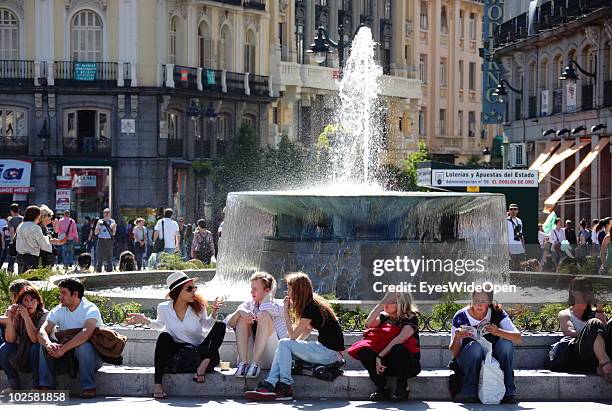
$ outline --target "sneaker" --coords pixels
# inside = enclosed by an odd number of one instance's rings
[[[276,386],[275,392],[277,397],[276,400],[279,401],[288,401],[293,400],[293,397],[292,386],[281,382],[279,381]]]
[[[390,398],[389,397],[389,390],[385,388],[386,389],[379,389],[381,388],[378,389],[372,393],[371,393],[369,397],[370,401],[385,401]]]
[[[239,378],[244,378],[246,375],[248,367],[248,364],[243,362],[240,362],[237,366],[234,375],[234,377]]]
[[[246,372],[246,378],[254,379],[258,377],[260,373],[260,368],[256,363],[252,363],[248,368]]]
[[[501,402],[503,404],[518,404],[519,402],[515,395],[507,395],[505,396],[504,396]]]
[[[245,391],[245,398],[250,401],[273,401],[277,399],[277,395],[275,392],[275,386],[264,380],[260,381],[256,389],[252,391]]]

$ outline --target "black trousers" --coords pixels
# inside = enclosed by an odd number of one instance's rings
[[[419,356],[411,353],[402,344],[396,344],[385,357],[382,357],[382,364],[387,367],[385,373],[381,375],[376,373],[376,361],[377,353],[373,350],[368,348],[364,348],[359,351],[359,359],[367,370],[371,379],[379,390],[386,389],[386,376],[395,376],[397,379],[396,391],[405,391],[407,387],[407,380],[419,374],[421,369]]]
[[[608,356],[612,357],[612,318],[605,324],[601,321],[597,319],[592,319],[587,322],[585,326],[578,336],[569,347],[569,356],[571,367],[574,371],[579,372],[592,373],[596,371],[598,363],[598,359],[595,355],[593,348],[595,340],[599,334],[602,336],[605,342],[606,350]]]
[[[18,254],[16,259],[18,266],[18,273],[21,274],[25,273],[28,269],[34,269],[38,268],[39,264],[39,257],[34,255],[28,254]]]
[[[224,338],[226,330],[226,325],[222,322],[217,321],[212,328],[204,340],[197,348],[200,358],[199,362],[196,367],[205,359],[211,359],[206,371],[211,371],[220,363],[219,350]],[[178,352],[183,343],[177,343],[169,333],[164,332],[159,335],[156,345],[154,361],[155,369],[155,384],[161,384],[164,371],[173,354]]]

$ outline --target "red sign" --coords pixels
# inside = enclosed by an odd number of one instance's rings
[[[187,82],[188,80],[188,70],[186,69],[181,69],[180,72],[180,77],[181,81],[183,81]]]
[[[338,70],[333,70],[332,73],[332,78],[335,79],[339,79],[340,77],[340,71]]]
[[[27,194],[34,191],[32,187],[0,187],[0,194]]]
[[[71,189],[72,187],[72,177],[70,176],[57,176],[56,179],[56,188],[59,189]]]

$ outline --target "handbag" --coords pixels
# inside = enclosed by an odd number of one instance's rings
[[[551,347],[545,360],[545,368],[552,371],[570,371],[570,367],[569,348],[570,344],[574,341],[574,337],[565,336],[559,341],[551,345]]]
[[[162,224],[162,230],[161,234],[155,241],[152,247],[152,252],[154,253],[158,253],[163,251],[165,247],[165,240],[162,236],[166,233],[165,232],[164,222],[162,218],[161,222]]]
[[[165,373],[188,373],[195,372],[201,361],[199,352],[196,347],[190,344],[182,344],[180,347],[178,352],[169,355],[169,361],[164,370]]]
[[[206,237],[202,237],[202,236],[198,231],[197,235],[200,237],[200,241],[196,249],[196,258],[202,261],[208,260],[212,257],[213,253],[208,242],[207,241],[209,233],[207,233]]]
[[[13,239],[7,248],[7,255],[11,257],[16,257],[18,254],[16,248],[17,233],[16,233]]]

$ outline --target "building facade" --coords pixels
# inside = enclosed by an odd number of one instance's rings
[[[191,219],[204,215],[212,219],[209,203],[212,186],[211,181],[200,181],[191,168],[195,161],[215,159],[223,154],[231,137],[243,122],[250,123],[266,138],[272,92],[270,80],[270,9],[263,1],[103,0],[1,0],[0,8],[0,160],[26,160],[32,169],[26,190],[1,190],[0,202],[3,209],[15,199],[28,203],[44,203],[71,208],[80,217],[97,216],[106,205],[125,216],[151,215],[157,207],[171,206],[182,216]]]
[[[407,2],[410,25],[409,41],[406,46],[407,65],[415,68],[422,83],[422,104],[419,114],[418,129],[420,137],[425,140],[434,159],[449,163],[464,163],[474,156],[481,158],[483,149],[490,146],[491,137],[481,125],[482,97],[482,61],[478,51],[482,47],[483,29],[483,1],[467,0],[419,0]]]
[[[383,102],[386,109],[384,123],[386,145],[383,162],[400,165],[407,154],[417,146],[417,115],[421,97],[420,84],[414,73],[408,66],[405,48],[409,41],[409,0],[377,0],[280,0],[275,10],[271,11],[273,42],[270,55],[272,80],[278,100],[272,103],[273,111],[270,141],[277,141],[283,134],[306,145],[314,144],[326,125],[333,123],[333,113],[338,92],[339,66],[339,53],[330,53],[322,64],[316,63],[313,56],[307,52],[313,42],[318,27],[325,27],[333,41],[339,41],[338,27],[342,24],[344,31],[344,42],[349,43],[360,24],[365,24],[371,28],[374,39],[378,45],[376,52],[378,62],[383,68],[383,75],[380,83]],[[348,55],[348,47],[343,54]]]
[[[560,216],[577,222],[583,219],[603,217],[612,215],[612,199],[611,158],[608,131],[612,125],[611,107],[612,103],[612,7],[607,6],[608,2],[596,0],[562,0],[534,2],[530,11],[530,1],[505,2],[504,23],[496,29],[495,54],[504,66],[505,78],[518,92],[510,90],[505,98],[506,106],[505,132],[510,143],[516,147],[515,154],[525,157],[525,166],[540,171],[540,201],[542,216],[553,210]]]

